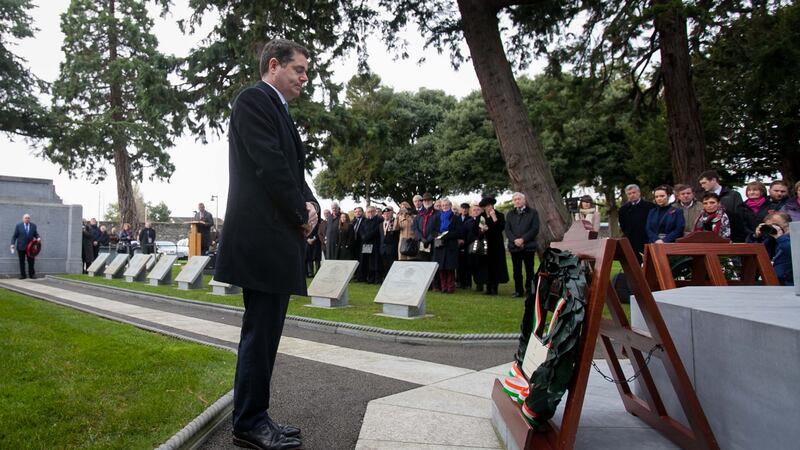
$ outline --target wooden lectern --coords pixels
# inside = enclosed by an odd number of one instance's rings
[[[191,221],[185,223],[190,224],[190,231],[188,237],[189,257],[202,255],[201,241],[201,234],[198,230],[198,225],[202,225],[205,223],[201,221]]]

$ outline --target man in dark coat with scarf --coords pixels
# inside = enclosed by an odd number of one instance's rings
[[[307,294],[304,265],[306,243],[304,237],[310,234],[317,222],[319,206],[304,178],[305,148],[289,111],[288,102],[298,97],[303,84],[307,82],[308,50],[293,41],[275,39],[265,44],[260,61],[261,81],[241,92],[233,103],[229,127],[229,188],[226,219],[220,243],[215,274],[216,280],[242,287],[245,311],[243,316],[236,371],[232,420],[234,444],[243,447],[286,450],[301,447],[299,428],[274,422],[269,415],[270,383],[290,296]]]
[[[641,199],[641,191],[638,185],[631,184],[625,187],[625,191],[628,201],[620,207],[618,214],[620,228],[630,243],[640,263],[642,262],[642,255],[644,251],[644,246],[647,241],[646,225],[648,216],[651,209],[655,208],[656,204]]]

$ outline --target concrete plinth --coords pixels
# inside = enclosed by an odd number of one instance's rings
[[[333,308],[348,307],[348,291],[346,288],[344,292],[340,298],[332,298],[312,296],[311,299],[311,306],[323,308]]]
[[[408,318],[425,317],[425,306],[426,302],[424,298],[423,298],[418,307],[414,306],[392,304],[386,303],[383,304],[383,314],[389,316],[394,316],[402,318]]]
[[[795,296],[793,287],[750,286],[746,287],[687,287],[653,293],[656,301],[721,449],[772,448],[795,448],[800,439],[800,429],[797,425],[800,414],[800,383],[800,300]],[[652,358],[651,371],[670,415],[686,425],[686,421],[660,360]],[[631,310],[633,327],[647,329],[635,303]],[[641,396],[642,389],[636,384],[634,390]]]
[[[236,295],[242,292],[242,290],[240,287],[226,283],[220,282],[213,279],[208,283],[212,288],[212,294],[217,295]]]
[[[197,277],[193,282],[178,281],[178,289],[183,290],[195,290],[203,288],[202,281],[202,277]]]

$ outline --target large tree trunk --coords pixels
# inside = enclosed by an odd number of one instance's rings
[[[619,226],[619,218],[618,214],[619,208],[617,203],[616,190],[615,186],[607,186],[602,189],[606,202],[608,214],[609,237],[621,237],[621,232]]]
[[[659,36],[661,61],[661,71],[663,78],[668,121],[668,132],[671,144],[671,156],[674,182],[696,186],[700,172],[707,170],[706,149],[699,107],[692,80],[690,59],[687,33],[686,18],[680,6],[674,6],[672,0],[653,0],[656,7],[660,9],[655,17],[654,24]]]
[[[497,8],[481,0],[458,0],[464,33],[489,115],[492,121],[514,190],[525,193],[529,204],[538,211],[541,223],[538,241],[542,247],[563,237],[568,219],[568,212],[558,190],[541,145],[536,137],[503,47],[498,25]]]
[[[121,223],[129,223],[134,231],[139,227],[138,216],[131,179],[130,158],[127,152],[127,143],[122,133],[115,130],[112,136],[112,144],[114,152],[114,162],[116,178],[119,210]],[[124,120],[120,73],[110,81],[110,105],[112,112],[113,122],[121,124]],[[109,60],[112,65],[117,58],[117,52],[118,40],[115,20],[110,24],[109,33]],[[109,0],[109,16],[115,19],[115,0]]]

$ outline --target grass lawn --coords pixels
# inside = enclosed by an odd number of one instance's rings
[[[364,325],[396,330],[424,331],[467,334],[472,333],[516,333],[519,329],[519,322],[524,308],[522,300],[510,298],[513,291],[513,281],[499,286],[499,296],[486,296],[473,290],[459,290],[451,295],[429,292],[426,302],[426,312],[434,317],[416,320],[406,320],[377,316],[382,310],[382,306],[373,302],[379,286],[360,283],[351,283],[349,289],[349,308],[335,309],[324,309],[305,306],[310,303],[310,298],[295,296],[290,303],[288,314],[298,316]],[[84,275],[69,275],[63,277],[83,281],[170,296],[207,302],[239,306],[243,306],[241,295],[229,296],[219,296],[211,294],[211,290],[208,286],[211,276],[204,276],[204,289],[192,291],[178,290],[176,286],[153,286],[143,283],[129,283],[120,279],[112,280]],[[173,267],[174,277],[180,270],[180,266]],[[509,274],[512,274],[510,258],[508,258]],[[627,311],[629,305],[623,305]]]
[[[138,449],[153,448],[163,443],[232,387],[235,358],[233,353],[152,333],[8,291],[0,289],[0,408],[0,448],[14,449],[27,448],[89,449],[98,448]]]

